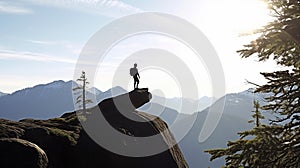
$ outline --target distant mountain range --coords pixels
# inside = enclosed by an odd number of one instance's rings
[[[51,83],[38,85],[30,88],[26,88],[4,96],[0,97],[0,117],[3,118],[13,120],[19,120],[25,118],[44,119],[58,116],[62,114],[62,111],[66,112],[67,111],[71,111],[75,108],[73,107],[72,94],[72,81],[67,82],[61,81],[55,81]]]
[[[160,117],[168,124],[175,137],[183,132],[185,127],[194,122],[192,127],[184,138],[178,143],[185,157],[191,168],[206,167],[221,167],[224,163],[224,159],[219,159],[213,162],[209,162],[209,155],[203,152],[207,149],[225,147],[228,141],[238,139],[237,132],[249,129],[254,126],[246,121],[251,119],[251,112],[253,109],[253,100],[258,100],[262,104],[266,103],[262,99],[267,95],[254,93],[252,88],[247,90],[239,93],[234,93],[228,94],[216,101],[214,98],[204,97],[198,100],[193,100],[185,98],[165,98],[153,95],[152,101],[137,109]],[[72,92],[73,85],[77,84],[73,81],[66,82],[59,80],[47,84],[43,84],[17,91],[11,94],[0,94],[0,118],[15,120],[19,120],[25,118],[46,119],[60,116],[66,112],[74,111]],[[211,136],[204,143],[199,143],[198,138],[204,122],[211,107],[220,105],[218,104],[225,100],[224,112],[217,127]],[[96,88],[89,88],[87,97],[94,101],[90,106],[96,105],[101,100],[127,92],[126,90],[120,87],[115,87],[103,92]],[[181,109],[180,103],[184,103],[188,105],[186,109]],[[189,107],[192,109],[199,109],[196,111],[189,111]],[[267,118],[272,116],[269,114],[265,114]]]
[[[193,126],[184,138],[179,143],[180,146],[191,168],[202,167],[220,167],[224,165],[224,159],[218,159],[212,162],[209,161],[210,155],[204,152],[204,150],[211,149],[226,147],[227,142],[230,141],[236,140],[239,138],[237,133],[246,130],[250,129],[255,125],[247,123],[251,118],[252,113],[250,112],[254,110],[253,105],[253,100],[258,100],[262,104],[266,103],[262,99],[267,95],[261,94],[253,94],[253,88],[239,93],[228,94],[218,100],[210,107],[200,112],[196,113],[181,120],[176,123],[173,123],[174,125],[173,129],[171,129],[175,136],[182,133],[183,128],[187,127],[190,123],[194,122]],[[204,126],[205,117],[206,118],[210,108],[214,106],[219,106],[224,100],[225,102],[224,111],[218,125],[212,134],[205,142],[201,143],[198,140],[201,130]],[[267,116],[271,116],[272,115],[263,113]],[[267,122],[267,117],[264,122]]]
[[[216,100],[215,98],[205,96],[200,98],[199,100],[195,100],[187,98],[176,97],[172,98],[167,98],[154,95],[151,101],[152,103],[156,103],[166,107],[171,108],[175,110],[180,111],[180,113],[192,114],[195,112],[204,110],[205,109],[213,104]],[[181,105],[185,104],[184,105],[184,106]]]
[[[76,104],[74,108],[73,99],[72,88],[78,85],[73,81],[69,81],[67,82],[60,80],[46,84],[42,84],[32,87],[23,89],[10,94],[5,95],[0,97],[0,118],[3,118],[11,120],[18,120],[26,118],[41,119],[47,119],[60,116],[66,112],[74,111],[76,107]],[[87,94],[87,98],[93,100],[93,104],[88,105],[90,106],[94,106],[100,101],[106,98],[111,97],[113,93],[116,95],[121,94],[127,92],[127,91],[120,87],[115,87],[104,92],[101,91],[96,88],[90,88]],[[73,98],[76,99],[76,97]]]
[[[73,99],[76,99],[76,94],[73,98],[72,89],[78,84],[73,81],[66,81],[58,80],[47,84],[43,84],[37,85],[33,87],[23,89],[15,92],[11,94],[0,93],[0,118],[3,118],[13,120],[19,120],[25,118],[42,119],[46,119],[60,116],[66,112],[74,111],[74,110],[79,108],[75,103],[75,108],[73,103]],[[188,104],[188,107],[196,106],[200,101],[200,108],[203,109],[207,107],[211,104],[210,98],[203,98],[196,102],[186,98],[165,98],[153,95],[152,103],[153,105],[151,109],[149,104],[145,105],[147,107],[141,107],[148,112],[153,114],[157,114],[157,108],[160,106],[166,109],[164,115],[169,114],[175,114],[172,116],[177,116],[179,110],[182,114],[182,110],[183,111],[180,107],[180,103],[181,101]],[[121,87],[117,86],[106,91],[102,91],[94,87],[88,89],[87,98],[92,100],[94,103],[87,105],[90,107],[94,106],[104,99],[122,94],[128,92]],[[183,110],[185,111],[191,114],[192,112],[188,109]],[[162,117],[163,119],[168,120],[166,117],[171,115],[169,115]]]

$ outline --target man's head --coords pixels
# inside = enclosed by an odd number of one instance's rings
[[[134,65],[135,69],[137,66],[136,62]]]

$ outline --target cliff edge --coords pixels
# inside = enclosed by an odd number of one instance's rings
[[[128,93],[104,100],[95,107],[88,110],[88,113],[76,112],[67,113],[59,118],[44,120],[23,119],[18,122],[2,119],[0,119],[0,147],[5,141],[5,146],[7,146],[7,150],[0,150],[0,156],[8,156],[6,157],[0,157],[0,167],[24,167],[25,163],[33,162],[29,164],[37,167],[62,168],[78,168],[85,167],[89,168],[98,167],[142,167],[146,168],[158,167],[171,168],[175,167],[184,168],[188,166],[172,134],[169,130],[165,122],[155,116],[134,110],[150,101],[151,95],[147,89],[137,89]],[[150,156],[133,157],[120,155],[110,151],[97,144],[90,132],[85,130],[90,127],[96,129],[95,135],[99,137],[104,136],[105,128],[99,126],[99,115],[104,117],[107,122],[116,130],[121,133],[133,137],[145,137],[157,135],[158,143],[146,144],[138,140],[124,139],[122,138],[113,140],[118,143],[123,150],[129,150],[136,147],[141,148],[146,145],[150,145],[146,149],[151,149],[151,145],[159,144],[166,147],[166,151]],[[30,153],[26,148],[14,151],[16,143],[9,143],[17,141],[26,144],[30,144],[36,153],[30,161],[30,157],[18,157]],[[18,163],[14,161],[18,158]]]

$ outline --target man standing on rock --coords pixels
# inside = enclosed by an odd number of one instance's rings
[[[133,69],[132,67],[130,70],[130,75],[133,76],[134,80],[134,89],[137,89],[139,84],[139,80],[140,76],[138,72],[137,65],[135,62]]]

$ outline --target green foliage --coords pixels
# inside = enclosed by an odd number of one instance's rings
[[[255,122],[256,127],[260,126],[260,120],[263,119],[264,119],[264,117],[259,110],[260,109],[260,105],[258,101],[254,101],[253,103],[254,105],[255,111],[251,111],[255,113],[252,115],[253,120],[248,121],[248,123],[253,123]]]
[[[48,120],[51,120],[49,121],[60,122],[65,122],[65,119],[63,118],[53,118]]]
[[[77,112],[77,114],[67,118],[66,119],[65,121],[70,124],[74,125],[78,125],[80,120],[80,122],[85,122],[87,119],[83,112]]]
[[[256,53],[260,61],[266,60],[272,58],[277,61],[277,63],[281,65],[288,66],[300,67],[300,45],[299,47],[300,39],[300,4],[299,0],[265,0],[269,5],[271,12],[275,18],[275,20],[267,25],[263,29],[257,30],[256,33],[260,34],[260,37],[250,43],[251,44],[244,45],[244,49],[238,51],[242,57],[246,58]]]
[[[259,127],[256,127],[251,130],[239,133],[241,139],[236,141],[227,143],[228,148],[222,149],[217,149],[205,151],[212,155],[211,160],[221,157],[226,156],[225,159],[226,163],[226,167],[250,167],[263,168],[284,167],[289,164],[289,155],[282,155],[280,159],[286,159],[286,162],[276,163],[278,159],[278,155],[280,155],[280,150],[284,149],[288,146],[280,143],[281,132],[283,128],[280,126],[269,126],[263,125]],[[279,166],[274,166],[272,163],[274,163]]]
[[[74,145],[75,144],[77,143],[75,139],[72,135],[72,132],[63,130],[56,128],[50,127],[52,128],[48,127],[47,126],[47,130],[51,133],[49,134],[57,135],[55,136],[66,138],[70,143]]]
[[[78,119],[80,122],[84,122],[88,119],[83,115],[78,115]]]
[[[300,17],[300,0],[266,0],[275,19],[274,21],[270,23],[262,29],[257,31],[260,35],[257,39],[246,45],[244,49],[238,51],[243,58],[253,56],[257,56],[260,61],[274,59],[280,65],[282,65],[288,69],[283,71],[267,72],[261,73],[268,82],[264,85],[258,87],[256,92],[267,93],[271,95],[265,99],[269,103],[260,109],[274,112],[277,118],[275,120],[271,120],[270,125],[261,125],[259,121],[263,117],[259,112],[259,104],[254,104],[255,109],[252,122],[256,121],[256,126],[251,130],[239,133],[240,139],[233,142],[228,142],[226,149],[215,149],[205,151],[212,155],[211,160],[221,157],[225,157],[226,163],[226,167],[252,167],[263,168],[300,167],[300,100]]]

